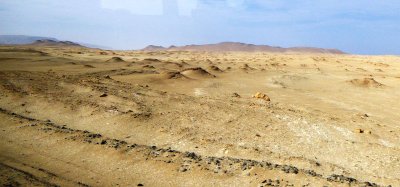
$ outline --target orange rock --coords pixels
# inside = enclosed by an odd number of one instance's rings
[[[258,92],[254,95],[253,94],[253,98],[262,99],[266,101],[270,101],[270,98],[265,94]]]

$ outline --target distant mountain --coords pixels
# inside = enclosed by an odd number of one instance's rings
[[[85,47],[81,45],[80,44],[69,41],[61,41],[48,39],[44,39],[42,40],[38,40],[33,43],[27,45],[42,46],[61,46],[78,47]]]
[[[141,50],[148,51],[155,51],[166,50],[167,48],[160,46],[150,45]]]
[[[108,47],[96,45],[84,43],[80,43],[67,41],[62,41],[55,38],[47,37],[34,36],[18,35],[0,35],[0,45],[37,45],[46,46],[44,45],[53,46],[69,46],[82,47],[95,48],[106,49],[110,49],[112,48]]]
[[[94,48],[106,50],[113,50],[113,48],[106,46],[99,45],[93,44],[83,43],[79,42],[78,44],[79,44],[86,47],[90,48]]]
[[[286,52],[317,53],[341,54],[345,54],[344,52],[337,49],[326,49],[322,48],[304,47],[295,47],[287,48],[277,47],[265,45],[260,45],[248,44],[237,42],[223,42],[215,44],[195,45],[177,46],[172,46],[167,48],[160,46],[155,46],[151,45],[141,50],[146,51],[154,51],[171,50],[176,51],[174,50],[187,51],[218,51],[222,52],[227,51],[232,51],[255,52]]]
[[[45,37],[34,36],[16,35],[0,35],[0,44],[5,45],[14,45],[29,44],[33,43],[38,40],[48,40],[59,41],[55,38]]]

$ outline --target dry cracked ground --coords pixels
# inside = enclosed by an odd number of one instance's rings
[[[3,46],[0,50],[0,185],[5,186],[400,186],[400,57],[315,54],[245,53],[235,52],[224,53],[171,51],[165,52],[110,51],[82,48]],[[258,92],[267,95],[270,99],[251,97]]]

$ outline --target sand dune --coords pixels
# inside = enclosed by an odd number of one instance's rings
[[[213,65],[212,65],[208,67],[209,70],[215,72],[219,73],[224,71],[222,70],[217,66]]]
[[[161,74],[164,79],[191,79],[180,72],[162,72]]]
[[[215,77],[217,76],[213,75],[207,71],[202,68],[198,67],[194,68],[188,68],[181,71],[180,73],[191,78],[204,78]]]
[[[365,87],[384,87],[384,85],[378,82],[373,78],[365,78],[361,79],[355,79],[348,81],[352,84],[356,86]]]
[[[400,108],[398,101],[400,97],[399,72],[400,58],[395,56],[371,56],[313,53],[282,53],[230,51],[108,51],[86,48],[37,45],[39,46],[0,46],[0,156],[0,185],[11,186],[230,186],[400,186],[400,132],[399,128]]]
[[[126,62],[120,57],[112,57],[112,58],[106,61],[107,62]]]

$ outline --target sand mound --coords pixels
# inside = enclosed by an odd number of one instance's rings
[[[187,61],[182,60],[181,59],[181,64],[185,66],[188,65],[186,66],[191,65],[186,62]]]
[[[143,61],[159,62],[162,62],[158,59],[148,58],[144,59]]]
[[[189,68],[182,71],[180,73],[191,78],[193,77],[194,78],[201,78],[216,77],[216,76],[211,74],[202,68],[198,67],[194,68]]]
[[[256,69],[251,67],[247,64],[242,64],[244,65],[240,66],[240,70],[241,69],[245,71],[251,70],[255,70]]]
[[[90,65],[84,65],[85,68],[96,68],[94,66]]]
[[[21,48],[23,49],[16,48],[12,48],[10,49],[0,49],[0,52],[19,53],[26,53],[34,55],[45,56],[49,56],[49,54],[45,52],[40,51],[28,48],[28,49]]]
[[[125,62],[122,58],[118,57],[112,57],[112,58],[106,61],[107,62]]]
[[[210,65],[213,65],[214,64],[211,60],[207,59],[206,62],[207,63]]]
[[[179,68],[182,68],[184,65],[180,63],[167,61],[163,63],[166,63],[163,65],[168,65],[166,66],[171,65],[172,65]]]
[[[163,79],[190,79],[190,78],[184,75],[179,72],[162,72],[161,75]]]
[[[103,51],[100,51],[95,54],[102,55],[108,55],[108,53]]]
[[[68,62],[65,64],[76,65],[78,64],[75,62]],[[1,59],[0,58],[0,60],[1,60]]]
[[[141,67],[145,68],[154,69],[155,69],[155,67],[151,65],[145,65]]]
[[[363,79],[355,79],[348,81],[352,84],[356,86],[363,87],[383,87],[384,85],[376,81],[375,79],[371,78],[365,78]]]
[[[282,74],[281,79],[293,81],[300,81],[307,80],[308,78],[303,76],[295,75],[283,75]]]
[[[213,66],[209,66],[208,69],[215,72],[222,72],[224,71],[219,68],[219,67],[212,65]]]
[[[366,72],[368,71],[362,68],[356,68],[357,70],[362,72]]]

